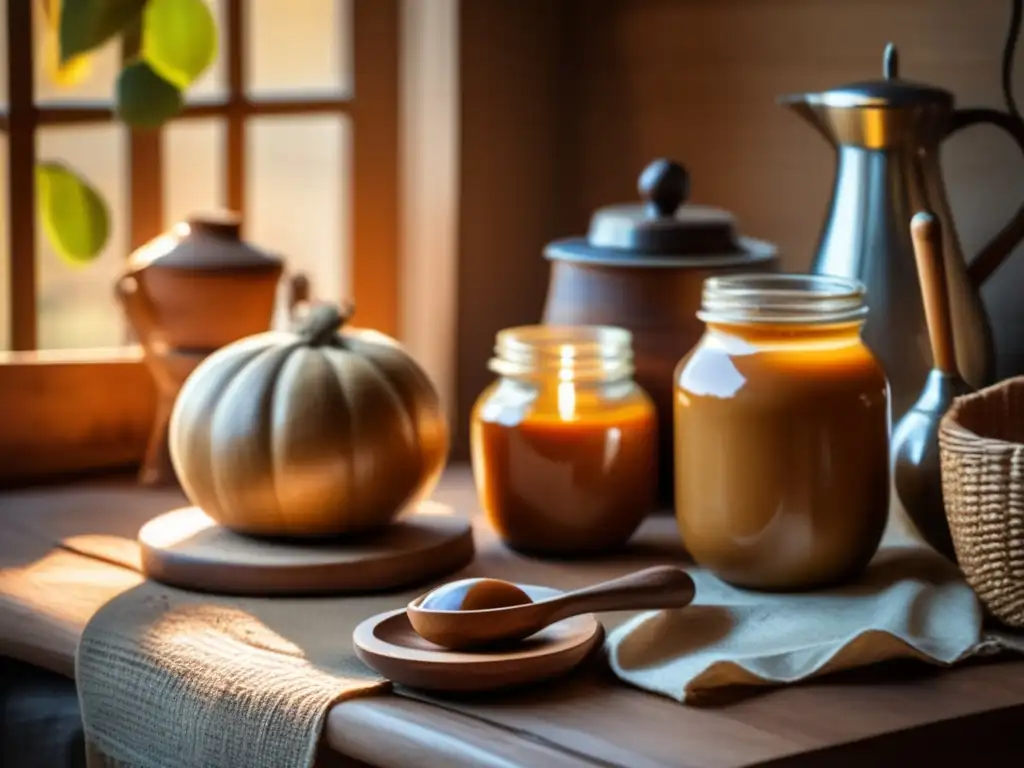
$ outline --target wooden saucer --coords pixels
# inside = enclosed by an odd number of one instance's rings
[[[413,629],[403,608],[374,616],[362,622],[352,633],[357,656],[368,666],[395,683],[425,690],[466,692],[500,689],[539,681],[563,674],[576,667],[603,638],[602,626],[591,613],[566,619],[506,648],[477,652],[455,652],[446,650],[423,639]],[[540,586],[520,585],[534,601],[562,594],[558,590]]]
[[[190,590],[236,595],[343,594],[379,592],[425,583],[454,571],[473,560],[474,548],[470,524],[447,505],[426,501],[379,533],[351,538],[296,540],[270,540],[238,535],[220,526],[197,507],[180,508],[152,519],[139,532],[142,571],[148,578]]]

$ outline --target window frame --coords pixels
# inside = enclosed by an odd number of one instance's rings
[[[36,130],[44,126],[106,123],[116,119],[110,106],[35,105],[32,18],[34,0],[6,0],[9,86],[8,109],[0,114],[0,132],[7,134],[9,147],[7,230],[11,293],[4,298],[10,312],[12,352],[0,352],[0,485],[52,475],[138,464],[143,454],[156,409],[155,391],[139,347],[65,352],[36,350],[36,223],[34,178]],[[226,124],[224,152],[225,206],[245,212],[245,133],[250,119],[261,115],[347,114],[352,129],[350,238],[352,297],[359,308],[360,324],[397,336],[399,321],[399,136],[400,0],[351,0],[351,90],[332,97],[255,99],[247,95],[244,1],[225,0],[223,56],[228,60],[225,98],[188,105],[172,122],[205,117],[223,117]],[[129,252],[163,231],[162,131],[127,131]],[[137,49],[137,40],[127,39],[123,55],[129,58]]]

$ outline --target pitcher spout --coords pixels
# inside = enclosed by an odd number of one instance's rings
[[[789,109],[801,117],[812,126],[831,144],[835,144],[835,138],[826,119],[826,111],[818,98],[818,94],[799,93],[782,95],[777,98],[778,104]]]

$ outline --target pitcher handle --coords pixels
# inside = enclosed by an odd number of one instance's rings
[[[129,273],[119,277],[114,286],[115,295],[120,302],[140,345],[144,352],[145,361],[158,385],[163,390],[172,389],[176,386],[168,376],[163,366],[156,361],[165,350],[160,338],[160,329],[156,322],[154,311],[137,278]]]
[[[151,347],[158,330],[153,311],[149,304],[148,298],[142,293],[142,289],[137,279],[131,273],[120,276],[115,283],[114,292],[137,336],[139,344],[144,347]]]
[[[967,265],[967,275],[976,289],[998,268],[1013,250],[1024,238],[1024,205],[1021,205],[1007,225],[983,247],[977,256]],[[951,134],[968,127],[980,124],[990,124],[1002,129],[1010,135],[1024,154],[1024,121],[1017,115],[986,108],[956,110],[952,117]]]

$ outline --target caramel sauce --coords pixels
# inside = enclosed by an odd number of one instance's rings
[[[887,520],[889,495],[889,424],[888,387],[883,369],[860,340],[858,324],[809,329],[762,326],[713,326],[698,346],[677,367],[675,413],[676,512],[684,544],[696,561],[736,585],[767,589],[802,589],[844,580],[863,568],[876,551]]]
[[[426,610],[447,611],[474,611],[508,607],[533,603],[532,599],[516,585],[502,580],[483,578],[473,578],[460,580],[443,585],[432,591],[425,596],[419,607]]]
[[[484,419],[478,406],[473,415],[473,462],[482,508],[499,535],[510,547],[524,552],[571,557],[602,552],[623,546],[655,504],[656,478],[656,420],[650,401],[645,396],[620,406],[609,406],[593,412],[577,412],[565,420],[556,414],[530,415],[514,424]]]

